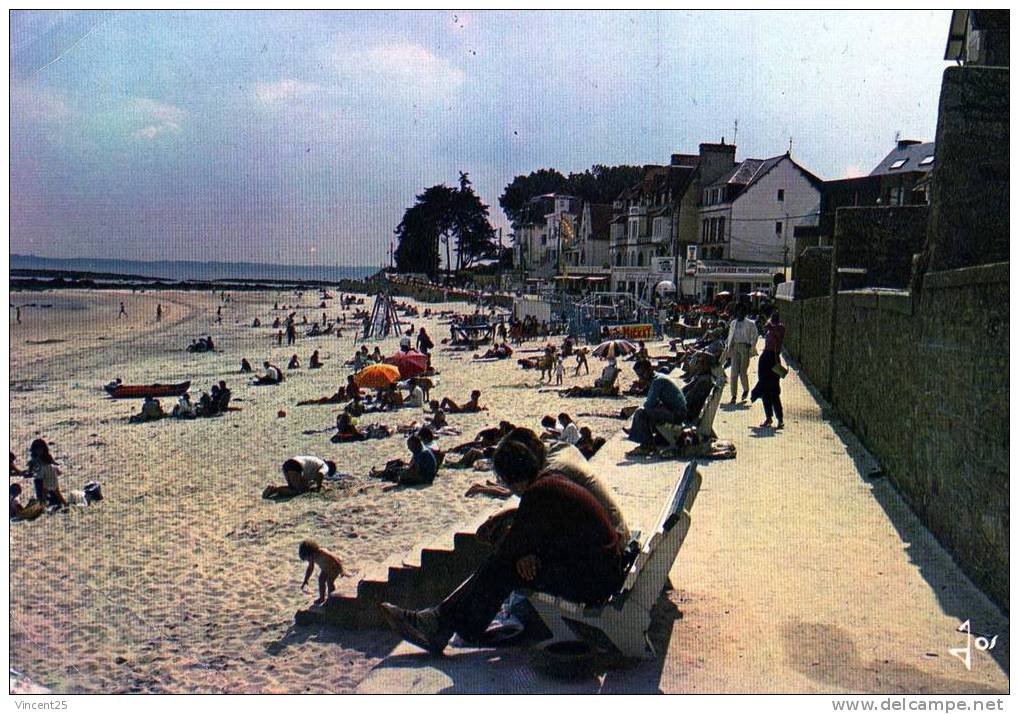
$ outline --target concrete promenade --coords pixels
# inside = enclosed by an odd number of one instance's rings
[[[786,429],[780,432],[755,428],[764,418],[760,404],[733,408],[723,403],[714,426],[719,437],[736,443],[737,459],[702,463],[703,485],[693,510],[693,525],[670,576],[675,588],[656,606],[652,637],[661,654],[656,661],[623,666],[597,663],[589,674],[568,681],[548,675],[535,652],[524,649],[448,649],[445,657],[433,657],[402,643],[369,674],[357,691],[403,693],[450,692],[518,693],[523,692],[703,693],[726,692],[845,693],[1005,693],[1009,685],[1008,620],[972,585],[881,476],[878,466],[845,428],[827,419],[822,405],[793,367],[783,383]],[[618,494],[632,526],[642,528],[655,517],[663,490],[686,463],[628,459],[621,433],[610,440],[596,460]],[[966,636],[955,629],[967,619],[975,633],[1000,636],[991,652],[973,651],[970,669],[948,650],[966,645]]]

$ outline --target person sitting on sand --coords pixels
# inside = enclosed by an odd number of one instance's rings
[[[232,394],[231,390],[228,389],[225,381],[221,380],[218,385],[218,394],[214,404],[217,413],[225,413],[228,409]]]
[[[314,604],[319,605],[324,604],[329,595],[335,590],[335,582],[344,572],[341,560],[335,555],[326,550],[309,538],[300,543],[298,551],[299,559],[309,563],[300,590],[307,592],[307,586],[316,565],[319,569],[318,590],[319,596]]]
[[[610,358],[607,364],[598,378],[594,381],[594,387],[604,389],[614,387],[620,371],[617,366],[615,358]]]
[[[136,423],[158,420],[168,416],[163,410],[159,401],[151,396],[147,396],[144,400],[139,414],[133,415],[129,418],[129,422]]]
[[[289,370],[300,369],[300,363],[297,355],[293,354],[288,364],[287,369]]]
[[[261,320],[257,317],[255,318],[254,318],[252,323],[252,327],[255,328],[261,327]]]
[[[179,397],[177,403],[172,409],[171,416],[178,419],[191,419],[197,417],[197,409],[195,404],[191,400],[190,392],[186,392]]]
[[[404,402],[404,406],[408,407],[419,408],[425,406],[425,396],[424,391],[416,378],[412,378],[409,380],[410,394]]]
[[[351,414],[347,411],[342,411],[337,415],[336,422],[337,433],[330,439],[335,443],[340,443],[352,441],[363,441],[369,437],[357,427]]]
[[[382,612],[388,624],[406,640],[435,654],[441,653],[454,632],[469,642],[479,641],[509,594],[515,589],[528,588],[588,604],[600,604],[618,588],[623,577],[622,551],[619,537],[604,507],[586,490],[558,471],[542,471],[542,463],[524,444],[505,440],[496,451],[494,462],[495,473],[521,499],[511,525],[495,550],[469,579],[435,607],[411,611],[388,603],[382,603]]]
[[[47,442],[41,438],[35,440],[31,443],[29,452],[30,458],[26,469],[33,479],[37,501],[43,504],[66,507],[67,503],[60,491],[59,482],[60,471],[54,459],[50,453]]]
[[[275,385],[284,381],[284,376],[281,369],[267,361],[263,361],[263,368],[266,370],[264,374],[256,379],[254,384],[259,385]]]
[[[250,373],[254,371],[250,363],[246,358],[242,358],[241,362],[240,373]]]
[[[561,428],[560,432],[558,436],[558,440],[575,446],[580,439],[580,433],[577,425],[566,412],[558,414],[558,422]]]
[[[20,484],[10,484],[9,490],[10,494],[9,503],[9,518],[12,519],[20,518],[25,507],[20,501],[20,497],[22,493],[22,488]]]
[[[411,461],[407,463],[400,459],[390,460],[382,470],[373,469],[369,472],[369,477],[382,479],[400,484],[408,485],[431,484],[434,480],[437,470],[437,462],[434,454],[424,446],[419,436],[413,434],[406,440],[407,447],[412,455]]]
[[[333,461],[326,461],[314,456],[296,456],[284,462],[282,466],[283,473],[287,486],[267,486],[262,495],[263,499],[283,498],[295,496],[305,493],[311,490],[321,491],[324,478],[334,475],[337,467]]]
[[[353,375],[348,375],[346,386],[343,391],[345,397],[349,400],[363,397],[360,389],[355,382]]]
[[[584,426],[579,429],[580,438],[574,446],[581,452],[585,459],[590,460],[604,444],[607,441],[602,437],[594,438],[590,427]]]
[[[379,395],[379,402],[384,410],[396,410],[404,407],[404,398],[401,391],[393,383]]]
[[[309,369],[316,369],[321,368],[323,364],[320,359],[319,354],[319,350],[315,349],[313,352],[309,360]]]
[[[556,418],[550,415],[544,415],[540,421],[540,424],[544,430],[541,435],[541,439],[547,441],[555,441],[559,440],[560,431],[558,427]]]
[[[479,402],[481,394],[481,390],[473,390],[470,395],[470,399],[462,405],[459,405],[447,396],[440,403],[440,408],[451,414],[476,413],[484,411],[488,411],[488,407],[482,407]]]
[[[380,350],[379,346],[376,345],[371,355],[372,363],[381,363],[385,360]]]

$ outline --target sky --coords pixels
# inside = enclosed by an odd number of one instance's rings
[[[379,265],[386,261],[394,229],[418,192],[435,183],[456,184],[459,170],[467,172],[507,242],[510,231],[497,199],[513,176],[549,166],[566,173],[601,164],[667,164],[671,153],[696,153],[699,142],[732,141],[736,122],[737,158],[778,156],[792,146],[792,158],[824,180],[867,174],[893,147],[895,137],[933,140],[950,10],[915,12],[267,12],[11,12],[10,251],[49,257],[96,257],[144,260],[233,260],[330,265]]]

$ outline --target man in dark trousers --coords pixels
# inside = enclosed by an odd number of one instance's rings
[[[454,633],[469,641],[478,642],[508,595],[517,588],[535,589],[589,604],[604,602],[618,587],[622,578],[622,559],[618,535],[604,507],[586,490],[553,469],[544,471],[536,455],[522,443],[509,441],[500,444],[493,457],[494,470],[499,479],[514,493],[520,496],[520,502],[511,526],[495,551],[477,571],[437,606],[420,610],[408,610],[385,602],[380,606],[387,623],[406,640],[433,653],[440,654]]]

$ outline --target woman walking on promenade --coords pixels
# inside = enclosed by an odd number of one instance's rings
[[[758,382],[751,395],[751,401],[761,397],[764,407],[766,419],[760,427],[771,427],[773,414],[777,421],[776,429],[784,428],[783,411],[780,395],[781,389],[779,371],[783,370],[780,357],[785,333],[785,326],[781,322],[777,310],[771,308],[769,317],[765,325],[765,345],[758,362]]]

